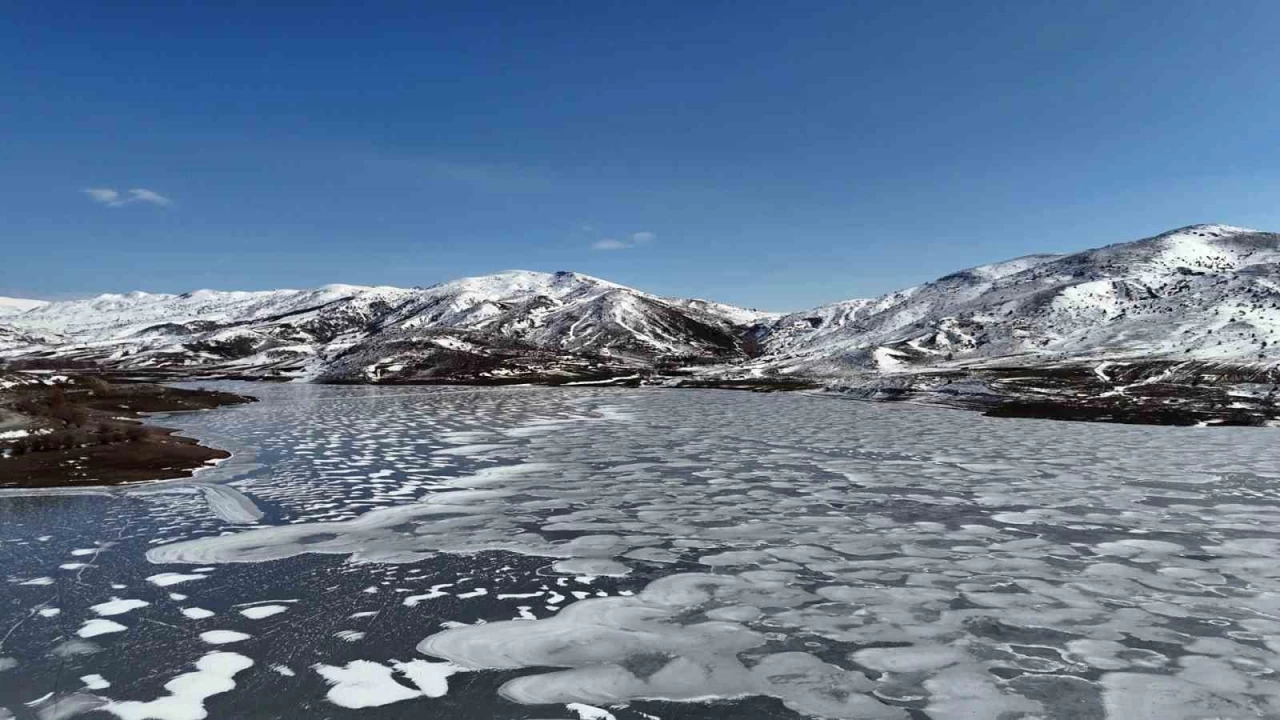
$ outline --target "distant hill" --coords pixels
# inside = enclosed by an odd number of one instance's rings
[[[41,307],[48,304],[48,301],[29,299],[12,298],[0,296],[0,317],[4,317],[19,314],[35,308]]]

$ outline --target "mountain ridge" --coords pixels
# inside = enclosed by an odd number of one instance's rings
[[[577,372],[593,376],[640,371],[661,357],[686,357],[700,362],[737,360],[739,324],[764,318],[766,314],[706,301],[662,298],[598,278],[573,272],[544,273],[518,270],[447,281],[421,289],[335,285],[309,290],[243,291],[195,291],[178,295],[141,293],[113,294],[40,306],[5,319],[0,346],[6,356],[105,364],[117,369],[164,369],[348,382],[436,380],[458,366],[475,369],[465,376],[475,380],[485,373],[508,377],[544,374],[572,379]],[[537,363],[522,362],[520,355],[536,355]],[[526,365],[521,372],[509,373],[513,364]]]
[[[176,295],[137,292],[34,305],[0,317],[0,355],[15,359],[99,363],[116,369],[157,370],[341,382],[390,382],[540,379],[561,381],[637,374],[830,380],[1004,364],[1153,360],[1210,361],[1273,365],[1280,359],[1280,235],[1226,225],[1202,224],[1073,253],[1035,254],[970,268],[875,298],[846,300],[795,313],[766,313],[700,299],[664,298],[586,274],[511,270],[412,288],[334,284],[308,290],[225,291],[199,290]]]
[[[0,296],[0,317],[4,317],[19,314],[48,304],[48,301],[32,299],[7,297]]]
[[[1278,357],[1274,342],[1280,335],[1280,235],[1222,225],[1192,225],[1141,240],[1066,254],[1034,255],[968,269],[874,299],[847,301],[784,317],[769,331],[772,367],[780,372],[825,375],[858,370],[901,372],[916,367],[1033,357],[1037,361],[1144,358],[1220,359],[1273,361]],[[1212,316],[1229,313],[1234,322],[1220,322]]]

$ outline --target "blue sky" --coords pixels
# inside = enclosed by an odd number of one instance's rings
[[[5,99],[0,117],[0,295],[63,298],[109,291],[304,287],[333,282],[413,286],[509,268],[577,270],[663,294],[701,296],[754,307],[792,309],[895,289],[967,266],[1034,252],[1066,251],[1144,236],[1194,222],[1221,222],[1280,230],[1280,80],[1274,63],[1280,4],[1267,2],[1045,2],[596,2],[315,4],[270,7],[252,3],[14,3],[0,10],[0,91]]]

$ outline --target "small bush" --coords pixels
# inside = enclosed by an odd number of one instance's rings
[[[87,377],[83,382],[93,395],[100,397],[109,397],[112,391],[110,384],[98,377]]]

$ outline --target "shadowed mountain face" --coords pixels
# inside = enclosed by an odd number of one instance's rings
[[[0,326],[0,351],[11,357],[59,362],[86,361],[124,370],[159,370],[360,382],[577,380],[680,371],[711,377],[791,377],[831,379],[954,368],[1104,361],[1188,361],[1271,364],[1277,357],[1280,328],[1280,235],[1220,225],[1196,225],[1142,240],[1065,255],[1033,255],[970,269],[877,298],[846,301],[783,317],[701,300],[667,299],[577,273],[506,272],[412,289],[336,285],[305,291],[221,292],[205,290],[179,295],[131,294],[35,305],[7,300]]]

